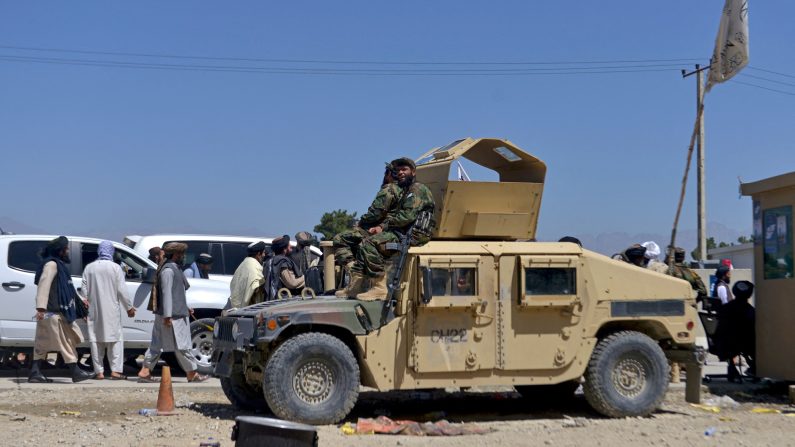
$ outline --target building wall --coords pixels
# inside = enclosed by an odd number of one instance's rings
[[[754,266],[754,243],[746,243],[727,247],[710,249],[708,252],[708,258],[717,260],[724,259],[730,259],[734,268],[749,269],[753,270]]]
[[[783,259],[779,246],[779,254],[771,255],[771,245],[780,244],[781,238],[776,236],[777,229],[772,227],[771,222],[765,222],[766,211],[788,207],[795,209],[795,188],[789,187],[754,194],[754,208],[759,208],[754,213],[755,240],[754,245],[755,280],[757,301],[756,305],[757,361],[759,375],[781,380],[795,380],[795,338],[795,279],[789,273],[772,275],[770,265],[776,258]],[[790,234],[782,240],[788,241],[790,253],[792,253],[792,214],[790,213],[787,230]],[[765,251],[767,247],[768,253],[768,266],[765,265]],[[772,278],[770,276],[784,276]]]

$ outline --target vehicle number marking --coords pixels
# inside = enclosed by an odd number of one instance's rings
[[[467,330],[463,328],[460,329],[437,329],[431,330],[431,336],[430,338],[432,343],[442,343],[446,344],[455,343],[467,343]]]

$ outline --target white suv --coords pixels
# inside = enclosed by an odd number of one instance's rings
[[[208,278],[230,282],[235,271],[247,255],[247,246],[253,242],[264,241],[269,248],[273,238],[240,236],[196,235],[174,234],[159,234],[143,236],[135,235],[125,237],[124,243],[146,258],[151,247],[163,247],[166,242],[181,242],[188,245],[186,256],[185,265],[189,265],[202,253],[207,253],[211,255],[214,261]],[[312,253],[319,258],[322,253],[317,247],[311,247]],[[291,245],[295,246],[295,241],[291,239]]]
[[[30,351],[33,346],[36,322],[34,318],[36,287],[34,280],[35,272],[41,262],[40,254],[47,243],[57,236],[39,235],[0,235],[0,308],[0,350],[23,352]],[[122,244],[114,243],[115,251],[114,261],[120,264],[126,272],[126,283],[129,295],[137,309],[135,317],[131,318],[122,313],[123,333],[126,355],[130,357],[141,354],[149,346],[154,315],[146,309],[152,285],[147,279],[152,277],[157,265]],[[194,355],[203,373],[211,371],[212,331],[215,317],[219,315],[230,295],[228,283],[204,279],[188,278],[191,285],[186,294],[188,306],[194,309],[196,319],[191,326]],[[71,261],[69,265],[75,286],[80,293],[81,276],[85,266],[97,258],[98,239],[68,236],[70,243]],[[85,333],[84,321],[80,320],[81,326]]]

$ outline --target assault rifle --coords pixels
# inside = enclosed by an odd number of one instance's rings
[[[399,258],[393,273],[388,282],[388,292],[382,310],[380,325],[383,326],[394,318],[394,309],[397,303],[397,293],[400,288],[400,282],[406,263],[407,254],[412,242],[415,233],[422,233],[426,235],[430,235],[432,224],[433,211],[425,210],[420,212],[416,220],[405,234],[400,235],[400,242],[386,243],[386,249],[399,251]]]

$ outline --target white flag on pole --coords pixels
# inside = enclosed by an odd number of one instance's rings
[[[749,57],[748,26],[748,0],[726,0],[723,10],[706,87],[707,92],[714,85],[729,80],[748,64]]]

